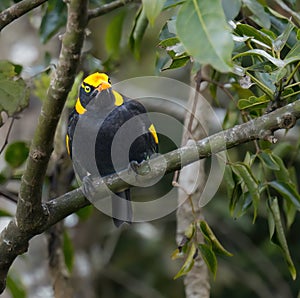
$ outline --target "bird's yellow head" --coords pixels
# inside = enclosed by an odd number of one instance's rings
[[[102,91],[111,87],[110,81],[108,76],[104,73],[101,73],[97,72],[90,75],[84,79],[81,85],[79,93],[79,97],[77,100],[75,108],[76,110],[79,114],[83,114],[86,110],[85,108],[92,98],[94,98],[97,94],[97,93]]]

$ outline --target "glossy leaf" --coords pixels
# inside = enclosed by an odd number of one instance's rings
[[[240,10],[242,3],[242,1],[240,0],[222,0],[222,4],[226,18],[228,19],[226,20],[233,20],[238,14]]]
[[[300,41],[297,41],[292,48],[288,53],[285,58],[285,60],[296,59],[300,60]]]
[[[272,157],[278,165],[280,169],[279,171],[274,172],[275,176],[277,181],[280,182],[290,183],[291,181],[289,172],[284,163],[282,159],[283,158],[281,158],[273,153],[272,152]]]
[[[256,180],[249,167],[242,163],[235,163],[233,166],[233,170],[242,178],[249,191],[250,195],[251,194],[254,212],[253,221],[255,221],[257,214],[258,206],[260,198],[259,190],[258,187],[258,183]]]
[[[264,8],[258,1],[254,0],[243,0],[243,2],[253,14],[252,18],[256,23],[262,27],[269,29],[271,25],[271,23],[269,15],[265,12]]]
[[[134,25],[129,38],[129,43],[131,50],[133,53],[136,59],[140,59],[140,49],[142,40],[146,30],[148,26],[148,20],[143,9],[140,9],[137,14],[135,18]]]
[[[40,37],[42,42],[45,43],[53,36],[58,32],[58,30],[66,24],[67,16],[67,10],[66,3],[63,1],[49,0],[48,2],[48,6],[45,14],[42,19],[42,23],[41,24],[39,34],[40,32]]]
[[[5,159],[6,161],[11,167],[16,168],[20,166],[25,162],[27,158],[29,153],[29,149],[28,144],[22,141],[17,141],[13,143],[12,143],[6,148],[5,155]]]
[[[211,247],[205,244],[199,244],[198,247],[200,251],[202,257],[211,273],[212,273],[214,278],[216,277],[217,269],[217,259],[215,254],[211,248]]]
[[[178,37],[183,44],[188,54],[190,54],[193,58],[195,60],[201,64],[211,64],[216,69],[222,72],[226,72],[231,71],[231,53],[233,49],[233,42],[225,17],[220,0],[203,1],[201,0],[193,0],[184,2],[178,13],[176,21],[176,29]]]
[[[167,0],[142,0],[143,8],[145,10],[145,14],[147,17],[151,26],[154,26],[155,21],[161,12],[163,8],[166,1]]]
[[[247,24],[237,24],[235,31],[237,33],[242,36],[247,36],[245,37],[253,38],[257,40],[263,44],[267,45],[268,47],[272,47],[272,40],[268,35],[252,26],[251,26]]]
[[[15,71],[16,67],[15,65],[7,61],[0,61],[0,112],[6,112],[8,116],[12,116],[18,113],[27,107],[29,103],[29,89],[26,85],[25,81],[17,76],[17,72]],[[0,127],[2,123],[2,119],[0,114]]]
[[[250,50],[243,52],[242,52],[234,56],[233,59],[244,56],[255,56],[257,55],[265,58],[276,66],[281,68],[285,66],[286,66],[287,63],[280,59],[275,58],[269,54],[265,51],[260,49],[252,49],[254,50]]]
[[[289,250],[284,231],[280,215],[280,211],[277,198],[275,198],[268,201],[269,208],[272,214],[275,226],[275,231],[276,233],[269,235],[271,236],[271,240],[276,244],[282,249],[283,255],[286,261],[291,275],[294,280],[296,279],[296,269],[292,260]]]
[[[286,27],[284,31],[273,41],[273,47],[275,51],[279,53],[282,50],[286,43],[291,32],[295,26],[294,26],[292,22],[288,22]]]
[[[288,183],[280,181],[272,181],[268,183],[273,189],[274,189],[284,198],[288,200],[292,203],[293,203],[295,207],[299,210],[300,210],[300,196],[294,185],[292,183]]]
[[[236,184],[234,179],[233,178],[233,173],[231,168],[230,165],[226,165],[225,168],[224,176],[224,180],[226,183],[227,195],[230,199],[232,197],[234,189]]]
[[[194,256],[196,255],[197,249],[195,244],[193,243],[192,243],[188,252],[188,255],[183,265],[176,275],[175,274],[174,279],[176,279],[182,276],[187,274],[192,268],[194,264]]]
[[[202,220],[199,224],[200,229],[204,237],[212,247],[212,250],[217,253],[221,255],[228,256],[232,256],[232,254],[224,248],[222,244],[219,241],[209,226],[206,221]]]
[[[271,152],[267,151],[261,151],[257,156],[259,157],[265,167],[269,169],[274,171],[278,171],[280,170],[280,166],[278,165],[276,161],[273,157]]]

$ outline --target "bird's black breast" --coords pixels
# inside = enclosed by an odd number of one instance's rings
[[[95,149],[95,157],[98,170],[101,176],[108,175],[126,168],[128,167],[129,162],[136,161],[139,163],[148,158],[157,151],[157,146],[149,130],[151,123],[147,115],[144,107],[139,102],[132,100],[126,100],[122,105],[114,108],[103,121],[96,138]]]

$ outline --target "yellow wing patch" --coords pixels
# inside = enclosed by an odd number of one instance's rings
[[[75,105],[76,112],[79,114],[83,114],[87,111],[82,105],[79,98],[78,98]]]
[[[113,103],[117,106],[119,106],[123,104],[124,102],[123,98],[121,94],[113,90],[112,92],[113,92],[115,99],[115,103]]]
[[[70,155],[70,150],[69,137],[67,133],[66,135],[66,141],[65,139],[66,143],[66,147],[68,155]]]
[[[158,144],[158,138],[155,128],[153,124],[151,124],[151,125],[148,129],[152,135],[156,144]]]
[[[83,82],[88,84],[96,88],[103,82],[107,82],[109,81],[109,77],[104,73],[101,73],[98,72],[94,73],[85,78]]]

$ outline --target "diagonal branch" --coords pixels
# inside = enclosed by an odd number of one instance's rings
[[[201,140],[196,143],[196,153],[195,147],[185,146],[165,154],[146,162],[139,169],[139,173],[147,172],[147,180],[151,180],[155,177],[161,176],[161,174],[175,171],[200,159],[208,157],[215,153],[220,152],[225,150],[256,139],[267,139],[274,142],[273,132],[280,129],[288,129],[294,126],[296,122],[300,117],[300,99],[290,104],[277,110],[263,116],[221,132],[212,135]],[[97,192],[98,197],[103,197],[107,195],[107,187],[116,193],[127,188],[136,181],[137,176],[132,170],[128,169],[102,179],[98,178],[85,180],[82,187],[78,188],[42,205],[47,215],[46,220],[38,225],[34,225],[35,228],[30,230],[20,230],[15,217],[3,231],[0,236],[0,291],[4,290],[7,271],[16,257],[26,251],[30,239],[36,235],[43,232],[56,223],[63,219],[70,214],[90,204],[83,195],[92,192]],[[162,166],[162,163],[166,164],[166,172]],[[138,175],[139,179],[143,179],[143,175]],[[128,183],[124,182],[124,177]]]
[[[180,169],[185,166],[201,159],[207,158],[213,154],[226,150],[256,139],[271,139],[272,133],[277,130],[290,128],[294,126],[296,122],[300,117],[300,100],[297,101],[268,114],[224,131],[219,132],[203,139],[196,143],[197,151],[195,155],[195,148],[190,146],[185,146],[155,158],[144,164],[139,168],[139,173],[148,171],[147,169],[151,168],[151,172],[147,174],[147,178],[144,178],[145,182],[160,176],[164,173],[169,173]],[[41,232],[69,215],[90,204],[83,195],[92,192],[97,192],[97,196],[104,197],[107,195],[107,188],[117,192],[130,187],[129,183],[135,184],[137,176],[132,170],[128,169],[102,179],[98,178],[91,180],[87,179],[83,184],[83,186],[65,194],[49,202],[44,205],[49,214],[48,219],[44,226],[41,226]],[[139,183],[143,180],[143,175],[139,175]],[[164,162],[166,165],[166,172],[162,166]],[[124,182],[125,179],[128,183]]]
[[[48,0],[24,0],[17,3],[6,9],[0,13],[0,31],[9,24],[18,18],[47,1]]]

